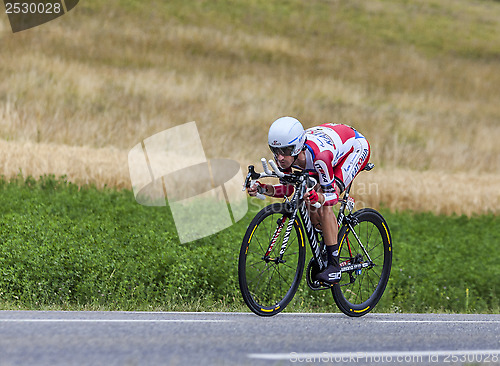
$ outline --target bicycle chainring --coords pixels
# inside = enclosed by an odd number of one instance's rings
[[[320,272],[319,267],[314,257],[309,261],[309,263],[306,270],[306,280],[309,288],[313,290],[323,290],[331,288],[326,286],[325,286],[315,279],[316,275]]]

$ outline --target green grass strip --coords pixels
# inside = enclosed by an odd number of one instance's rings
[[[222,232],[188,244],[180,244],[168,207],[145,207],[136,203],[132,192],[81,187],[47,175],[39,180],[31,178],[0,182],[0,309],[176,310],[209,311],[215,310],[246,311],[238,287],[237,262],[242,236],[256,209],[251,209],[244,219]],[[500,241],[500,225],[498,216],[457,217],[437,216],[428,213],[384,212],[393,236],[394,261],[390,282],[376,311],[399,312],[499,312],[500,267],[497,262],[497,245]],[[287,311],[337,311],[329,291],[311,292],[304,282]]]

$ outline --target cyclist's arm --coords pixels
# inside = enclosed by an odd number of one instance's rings
[[[252,196],[256,196],[256,193],[260,193],[271,197],[282,198],[286,196],[291,196],[294,191],[294,186],[286,183],[280,179],[280,184],[273,185],[269,184],[265,184],[258,181],[257,180],[254,186],[248,189],[248,193]],[[283,172],[289,174],[293,170],[289,169]]]
[[[321,185],[322,190],[323,192],[322,193],[324,197],[324,201],[323,205],[326,206],[333,206],[337,204],[339,199],[339,191],[334,181],[333,183],[325,186]]]
[[[278,184],[276,185],[271,185],[273,193],[271,196],[279,198],[282,198],[286,196],[290,196],[293,192],[295,188],[291,185],[285,184]]]
[[[293,193],[294,189],[293,185],[285,184],[279,184],[275,185],[260,183],[262,182],[257,181],[253,187],[248,188],[248,192],[251,196],[255,196],[258,193],[273,197],[279,198],[283,198],[285,196],[289,196]]]
[[[317,155],[314,164],[315,169],[318,174],[319,178],[319,182],[321,187],[324,198],[323,206],[333,206],[338,203],[339,197],[340,192],[335,181],[335,177],[333,173],[332,159],[331,152],[327,151]]]
[[[272,196],[278,198],[282,198],[286,196],[290,196],[293,194],[294,190],[294,186],[289,184],[288,184],[280,179],[280,184],[272,185],[273,191],[273,192]],[[282,171],[287,174],[288,174],[292,173],[292,169],[290,167],[289,169]]]
[[[294,189],[293,185],[288,184],[280,179],[280,184],[270,185],[266,185],[266,192],[265,194],[272,197],[281,198],[292,195],[294,191]],[[288,174],[292,173],[292,169],[290,168],[283,171],[284,173]]]

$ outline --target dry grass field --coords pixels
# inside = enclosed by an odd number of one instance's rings
[[[0,172],[3,176],[52,174],[65,175],[74,182],[129,188],[127,151],[149,135],[189,121],[196,121],[207,158],[230,157],[245,165],[258,162],[262,155],[270,157],[266,144],[268,126],[280,115],[294,115],[307,127],[324,122],[342,122],[352,124],[370,140],[375,171],[359,176],[358,199],[369,206],[468,214],[499,211],[500,177],[500,2],[492,0],[348,1],[328,0],[273,2],[263,0],[227,1],[184,1],[86,0],[65,16],[37,28],[12,34],[6,15],[0,17],[0,152]]]

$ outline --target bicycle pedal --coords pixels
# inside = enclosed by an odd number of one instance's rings
[[[318,282],[320,287],[323,289],[328,289],[334,286],[336,284],[332,284],[320,281],[315,281]]]
[[[316,280],[312,282],[308,282],[309,288],[315,291],[318,291],[330,289],[330,287],[326,286],[326,285],[319,281]]]

